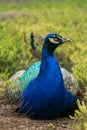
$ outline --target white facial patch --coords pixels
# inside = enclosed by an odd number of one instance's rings
[[[50,36],[49,41],[55,44],[56,44],[60,43],[58,42],[58,38],[56,37],[51,37]]]

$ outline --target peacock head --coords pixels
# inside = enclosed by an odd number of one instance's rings
[[[71,42],[71,40],[63,37],[58,34],[49,34],[45,37],[44,44],[45,48],[47,48],[49,50],[47,51],[54,52],[55,49],[60,45],[66,42]]]

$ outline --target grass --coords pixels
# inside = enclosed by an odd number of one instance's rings
[[[1,55],[0,57],[2,66],[1,67],[1,72],[4,73],[4,72],[10,75],[14,73],[16,71],[23,68],[27,68],[31,61],[30,60],[32,56],[31,52],[29,51],[30,47],[28,47],[29,45],[29,40],[28,40],[30,32],[32,31],[38,36],[44,36],[49,33],[58,33],[66,37],[68,37],[72,40],[72,44],[68,44],[61,46],[58,50],[57,48],[56,54],[58,58],[61,65],[65,66],[67,68],[72,66],[72,70],[73,73],[79,82],[82,86],[86,86],[87,82],[87,75],[86,77],[85,73],[87,70],[87,65],[86,67],[87,62],[87,58],[86,57],[87,53],[86,40],[87,35],[86,30],[87,24],[87,17],[86,13],[87,7],[86,9],[87,4],[86,0],[80,1],[82,0],[77,0],[74,2],[69,0],[57,1],[44,1],[46,0],[36,1],[35,0],[32,2],[31,0],[27,3],[20,3],[22,2],[9,4],[1,3],[0,6],[0,12],[2,13],[7,11],[15,13],[24,12],[28,14],[28,16],[15,16],[13,19],[9,18],[0,21],[0,41]],[[28,43],[25,43],[24,38],[24,34],[25,32]],[[68,63],[67,59],[69,59],[70,63],[72,63],[72,65],[67,65]],[[38,47],[39,51],[40,50],[42,48]],[[28,48],[27,53],[26,50],[27,46]],[[60,59],[61,59],[63,60],[61,62]],[[25,64],[24,62],[25,59]],[[19,63],[20,60],[20,65]]]

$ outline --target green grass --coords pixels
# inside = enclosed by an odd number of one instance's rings
[[[6,16],[6,19],[0,21],[0,47],[1,51],[0,60],[1,64],[0,68],[1,74],[1,78],[5,76],[8,77],[13,74],[18,70],[27,68],[33,61],[37,60],[39,59],[34,56],[33,57],[33,53],[31,53],[29,43],[29,35],[32,30],[34,32],[36,36],[44,36],[48,34],[49,33],[57,33],[61,34],[61,35],[69,38],[72,39],[72,43],[69,43],[60,47],[56,51],[56,56],[59,61],[60,64],[66,68],[70,70],[72,70],[72,72],[77,79],[81,87],[87,87],[87,74],[86,76],[87,68],[87,32],[86,34],[87,28],[87,13],[86,15],[87,9],[87,1],[85,0],[77,0],[73,1],[69,0],[48,0],[50,1],[43,0],[33,1],[29,0],[29,2],[27,3],[12,3],[10,4],[0,3],[0,16],[2,12],[3,13],[7,12],[19,13],[24,12],[28,14],[29,15],[23,16],[16,16],[13,18],[7,18]],[[37,50],[39,50],[39,55],[41,55],[41,47],[37,46]],[[27,43],[24,39],[25,35],[24,34],[25,32],[27,41]]]

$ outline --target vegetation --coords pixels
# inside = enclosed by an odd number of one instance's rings
[[[68,43],[61,46],[56,50],[56,56],[61,66],[62,66],[71,71],[78,81],[80,86],[83,90],[84,100],[87,101],[87,91],[86,93],[87,87],[87,34],[86,32],[87,30],[87,13],[86,15],[87,9],[87,0],[77,0],[73,1],[69,0],[37,0],[39,1],[32,0],[34,1],[30,0],[28,2],[24,2],[5,4],[7,3],[0,3],[0,53],[1,51],[0,58],[0,79],[1,81],[6,80],[13,74],[18,70],[23,69],[27,69],[28,67],[31,63],[40,59],[41,53],[42,41],[38,40],[38,37],[47,35],[49,33],[58,33],[63,36],[72,39],[72,43]],[[31,31],[33,31],[36,37],[35,36],[36,54],[39,56],[35,56],[35,54],[31,49],[29,37]],[[37,45],[38,42],[38,47]]]
[[[72,130],[74,129],[75,130],[87,130],[87,107],[84,101],[82,101],[82,105],[78,100],[79,111],[77,110],[76,109],[75,116],[73,117],[70,116],[72,120],[73,118],[76,123],[74,123],[73,128]]]

